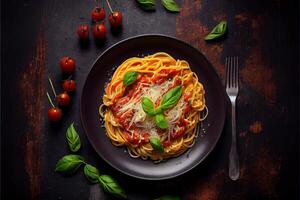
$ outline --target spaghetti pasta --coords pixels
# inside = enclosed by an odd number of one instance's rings
[[[191,71],[188,62],[181,60],[176,60],[168,54],[163,52],[159,52],[142,58],[136,57],[130,58],[125,61],[117,68],[105,89],[105,93],[103,97],[103,103],[99,109],[100,116],[104,117],[105,123],[106,133],[114,146],[127,146],[129,154],[134,158],[151,159],[157,161],[172,157],[178,156],[193,146],[196,136],[196,125],[205,119],[208,113],[204,97],[205,91],[196,74]],[[153,103],[155,107],[158,107],[166,93],[176,86],[182,87],[182,93],[175,105],[162,111],[168,124],[168,128],[164,129],[159,128],[155,122],[154,117],[146,114],[140,100],[144,97],[148,97]],[[152,136],[158,138],[164,149],[163,152],[156,150],[150,142]],[[126,85],[124,81],[124,75],[129,72],[134,72],[136,76],[132,77],[131,84]],[[200,118],[201,111],[203,114]]]

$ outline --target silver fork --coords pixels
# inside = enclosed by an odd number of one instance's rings
[[[232,121],[232,130],[231,147],[229,155],[229,177],[233,180],[237,180],[239,177],[239,160],[237,151],[236,124],[236,97],[237,99],[239,89],[238,84],[238,57],[227,57],[225,62],[226,72],[226,91],[229,97],[231,103]]]

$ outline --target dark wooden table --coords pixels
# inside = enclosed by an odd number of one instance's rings
[[[158,4],[156,12],[146,12],[139,8],[134,0],[111,0],[112,6],[124,13],[123,30],[116,34],[109,33],[105,44],[96,45],[92,39],[87,47],[80,46],[75,33],[76,27],[81,23],[90,24],[90,12],[95,4],[93,0],[3,0],[1,4],[2,51],[1,74],[1,193],[2,199],[71,199],[113,199],[108,195],[103,194],[98,185],[90,185],[81,172],[69,177],[65,177],[54,172],[55,165],[58,159],[69,152],[65,141],[65,130],[73,120],[82,140],[83,146],[80,152],[88,161],[98,167],[101,172],[114,176],[126,190],[130,199],[152,199],[163,194],[178,194],[184,199],[214,200],[219,199],[298,199],[299,184],[298,123],[299,99],[298,64],[298,23],[298,4],[282,0],[178,0],[182,8],[179,14],[168,13]],[[79,112],[79,99],[84,81],[94,61],[100,53],[113,44],[123,39],[145,33],[160,33],[177,37],[198,48],[213,65],[222,80],[224,76],[224,62],[226,56],[238,55],[240,59],[241,88],[237,106],[238,120],[238,147],[240,154],[241,176],[238,181],[231,181],[228,177],[228,155],[230,143],[230,117],[229,112],[223,133],[215,149],[203,163],[190,172],[177,178],[165,181],[144,181],[129,177],[113,169],[99,157],[89,143],[80,123]],[[47,80],[48,76],[52,78],[58,88],[62,79],[58,63],[60,58],[66,54],[75,58],[78,66],[75,77],[78,84],[78,90],[73,99],[71,107],[67,111],[61,124],[54,126],[49,124],[46,115],[49,104],[46,98],[46,91],[51,91]],[[227,37],[222,41],[210,43],[205,42],[203,38],[214,25],[224,19],[228,21],[229,29]]]

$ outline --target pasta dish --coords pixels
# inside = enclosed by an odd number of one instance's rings
[[[132,57],[123,62],[115,71],[110,81],[106,86],[102,104],[99,109],[100,115],[104,118],[106,131],[108,137],[115,146],[126,146],[130,155],[135,158],[139,157],[143,159],[151,159],[155,161],[160,161],[167,158],[178,156],[194,145],[197,136],[196,129],[196,125],[207,117],[208,111],[205,102],[205,91],[196,74],[190,68],[189,63],[184,60],[176,60],[168,54],[163,52],[159,52],[154,54],[143,57]]]

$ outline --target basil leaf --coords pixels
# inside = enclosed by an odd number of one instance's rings
[[[72,152],[76,152],[80,149],[81,145],[80,137],[79,136],[74,127],[74,123],[72,123],[68,128],[66,134],[66,136],[68,144],[69,147]]]
[[[167,121],[162,113],[158,113],[160,114],[155,115],[155,122],[158,127],[162,129],[164,129],[168,128],[168,124]]]
[[[132,71],[130,72],[126,72],[123,78],[123,83],[126,87],[127,86],[133,83],[133,81],[134,83],[138,75],[138,72]]]
[[[57,162],[55,170],[57,172],[74,173],[80,166],[80,165],[84,163],[84,160],[82,156],[70,154],[63,157]]]
[[[180,200],[180,197],[179,196],[169,195],[166,195],[162,196],[154,200]]]
[[[155,136],[153,136],[149,138],[150,143],[154,150],[158,151],[159,152],[164,152],[164,148],[162,144],[161,143],[159,138]]]
[[[222,21],[217,25],[213,28],[213,29],[205,38],[205,40],[213,40],[221,37],[226,33],[227,29],[227,23],[226,21]]]
[[[165,110],[172,107],[176,105],[180,98],[182,94],[182,88],[181,86],[177,86],[175,87],[169,91],[164,95],[160,104],[160,108],[164,110]]]
[[[125,192],[120,186],[111,176],[105,175],[100,175],[98,179],[100,183],[100,184],[104,190],[105,191],[109,193],[118,198],[121,198],[126,199],[127,197],[126,193]]]
[[[161,0],[162,5],[169,11],[172,12],[180,12],[180,8],[177,3],[173,0]]]
[[[142,107],[145,113],[151,116],[154,116],[155,114],[154,104],[153,103],[150,98],[146,97],[143,97],[142,100]]]
[[[84,168],[84,173],[87,179],[92,183],[97,183],[99,178],[100,174],[97,168],[89,164],[86,164]]]
[[[137,0],[137,1],[142,8],[146,10],[155,10],[155,0]]]

